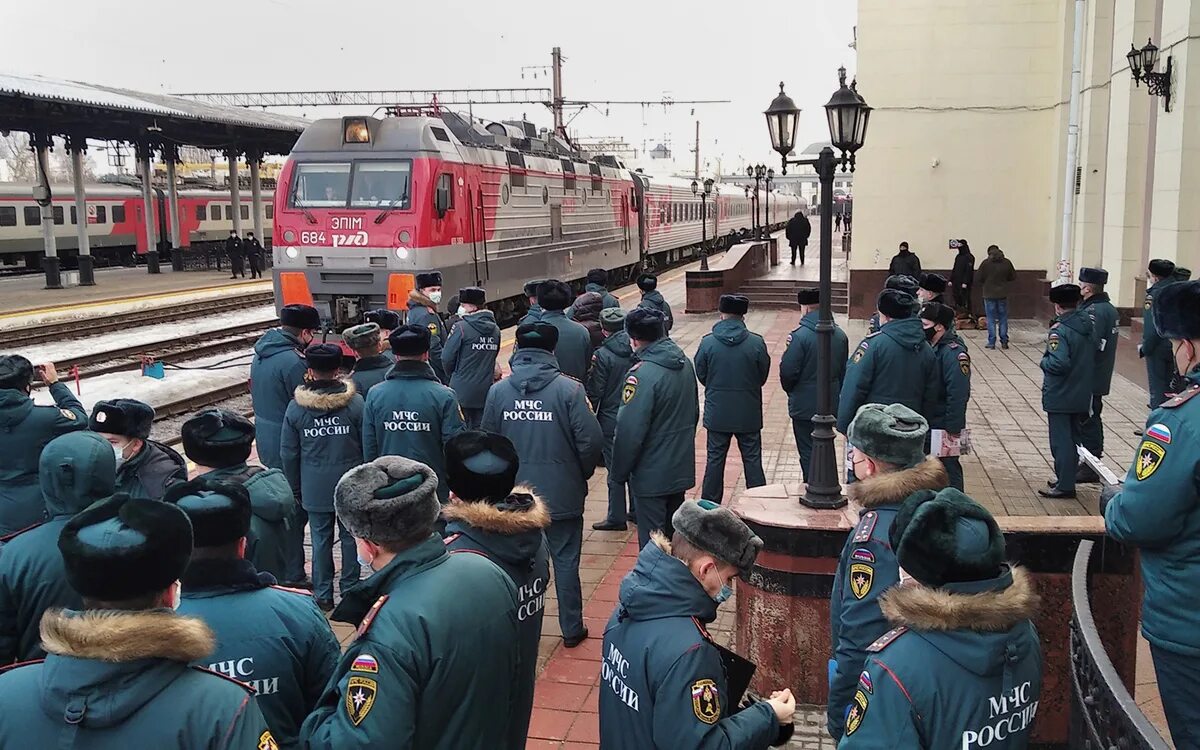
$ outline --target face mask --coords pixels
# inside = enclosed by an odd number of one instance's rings
[[[925,338],[929,343],[933,343],[934,338],[936,337],[937,333],[936,329],[934,327],[924,328],[924,334]]]
[[[172,587],[171,602],[171,610],[177,610],[181,601],[181,583],[177,581]]]
[[[429,299],[436,304],[440,303],[442,296],[442,291],[429,292]]]
[[[713,599],[719,605],[728,600],[733,595],[733,589],[729,584],[725,584]]]
[[[120,468],[126,460],[123,454],[126,447],[125,445],[112,445],[113,450],[116,463],[116,468]]]
[[[357,560],[360,565],[364,568],[373,572],[374,572],[371,561],[365,559],[360,551],[357,555]]]
[[[1186,376],[1191,368],[1191,361],[1195,354],[1194,347],[1189,340],[1181,340],[1181,345],[1174,351],[1173,355],[1175,367],[1179,375]],[[1184,349],[1183,343],[1187,343],[1193,352],[1181,362],[1179,355]]]

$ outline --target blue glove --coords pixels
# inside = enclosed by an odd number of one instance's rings
[[[831,691],[833,681],[836,677],[838,665],[836,659],[830,659],[828,662],[828,680],[829,688]]]

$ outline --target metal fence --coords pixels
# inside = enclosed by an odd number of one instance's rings
[[[1072,580],[1073,613],[1070,632],[1071,686],[1070,747],[1089,750],[1170,750],[1170,746],[1141,711],[1123,683],[1107,654],[1093,618],[1088,587],[1089,564],[1095,542],[1085,540],[1080,543],[1073,563]]]

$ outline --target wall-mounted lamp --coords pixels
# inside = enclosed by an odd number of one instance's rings
[[[1126,55],[1135,84],[1146,81],[1148,92],[1151,96],[1158,96],[1163,98],[1165,111],[1170,112],[1172,74],[1172,57],[1168,54],[1164,72],[1160,73],[1154,71],[1159,55],[1159,48],[1148,38],[1148,44],[1139,50],[1131,44],[1131,49]]]

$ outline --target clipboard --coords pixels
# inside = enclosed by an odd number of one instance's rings
[[[757,668],[756,664],[742,657],[729,649],[713,642],[719,654],[726,678],[726,685],[731,707],[739,707],[749,687],[752,678]]]

